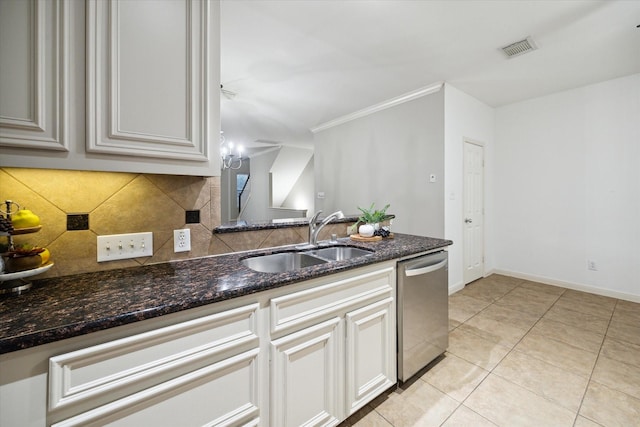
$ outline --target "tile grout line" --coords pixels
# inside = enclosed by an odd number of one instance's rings
[[[484,307],[479,311],[468,318],[452,329],[449,333],[454,330],[459,328],[459,327],[480,314],[486,310],[490,307],[495,304],[495,302],[503,298],[510,293],[515,289],[520,286],[520,283],[502,295],[497,299],[492,299],[492,301],[488,303],[488,305]],[[487,301],[476,298],[472,296],[462,295],[482,302],[486,302]],[[477,337],[481,335],[475,334]],[[485,279],[487,278],[482,278]]]
[[[515,351],[516,346],[520,343],[556,304],[566,292],[566,288],[555,300],[549,307],[527,331],[520,339],[496,366],[496,367],[510,354]],[[516,386],[520,387],[549,402],[562,408],[572,412],[572,410],[557,402],[524,387],[498,375],[502,379]],[[522,353],[527,356],[549,364],[555,367],[555,365],[527,353]],[[575,426],[579,413],[580,405],[577,411],[575,412],[572,425]],[[585,393],[588,386],[588,382],[585,388]],[[557,368],[564,369],[556,366]],[[549,339],[553,338],[547,337]]]
[[[451,419],[451,418],[488,377],[493,374],[500,378],[557,406],[573,412],[573,410],[553,400],[539,394],[525,387],[515,383],[494,373],[495,369],[511,354],[516,350],[516,348],[522,341],[556,305],[567,292],[568,289],[564,288],[562,292],[558,294],[552,303],[537,319],[497,363],[490,369],[486,369],[458,355],[451,353],[450,354],[463,360],[487,372],[486,376],[460,401],[458,401],[444,391],[422,378],[422,376],[418,379],[432,387],[457,402],[457,405],[439,425],[441,426]],[[598,351],[588,379],[584,375],[583,378],[587,379],[587,384],[582,395],[578,408],[574,414],[573,421],[574,426],[579,421],[580,413],[589,385],[593,380],[593,376],[597,364],[601,356],[605,357],[602,353],[607,334],[611,326],[616,309],[620,305],[620,300],[616,298],[614,306],[608,317],[608,321],[607,326],[601,338]],[[449,333],[454,331],[491,307],[496,305],[498,301],[517,289],[528,281],[522,279],[518,284],[497,299],[494,299],[476,313],[450,330]],[[542,334],[545,338],[577,348],[582,350],[586,350],[561,340]],[[371,407],[385,422],[392,426],[396,426],[378,411],[376,407]],[[467,406],[466,408],[475,414],[493,424],[494,422]],[[584,329],[571,324],[555,320],[559,323],[572,327]],[[550,363],[537,357],[524,353],[545,363]],[[468,331],[474,335],[484,339],[487,339],[476,333]],[[483,301],[471,296],[467,297],[481,301]],[[561,367],[557,367],[568,372],[573,373]],[[587,417],[584,418],[601,425]],[[493,344],[501,345],[498,342]]]
[[[512,352],[515,347],[522,339],[522,338],[489,370],[488,370],[480,366],[457,355],[456,356],[488,372],[487,374],[460,403],[456,408],[445,420],[441,425],[442,426],[468,399],[485,381],[492,374],[494,369]],[[514,290],[521,286],[524,281],[522,281],[517,285],[515,286],[499,298],[494,300],[488,305],[472,316],[468,319],[461,323],[458,327],[462,325],[495,304],[495,302],[503,298]],[[470,410],[493,424],[495,424],[494,422],[483,415],[466,406]],[[533,327],[538,322],[536,321],[527,331],[523,336],[524,337]],[[473,334],[479,337],[485,339],[479,335]],[[519,385],[513,384],[519,387],[523,387]]]
[[[438,388],[422,379],[422,377],[418,378],[418,381],[422,381],[439,391],[450,398],[459,403],[454,410],[446,417],[440,425],[441,426],[462,406],[467,399],[485,380],[491,373],[493,369],[487,370],[479,366],[474,363],[463,358],[457,355],[453,355],[459,358],[480,368],[488,372],[488,373],[474,388],[463,400],[459,402],[444,391]],[[478,312],[462,322],[450,331],[448,333],[458,328],[462,325],[476,316],[494,304],[498,300],[494,300]],[[378,413],[377,408],[373,408],[382,418],[392,426],[394,427],[396,426],[392,423],[379,412]],[[471,409],[467,407],[470,410],[475,413],[479,416],[494,424],[491,420]],[[521,285],[518,284],[504,294],[498,299],[500,299]],[[473,297],[469,296],[469,298],[478,299]]]
[[[501,376],[493,373],[494,369],[508,356],[514,351],[516,351],[515,348],[524,338],[542,319],[546,313],[548,313],[560,298],[566,292],[566,288],[556,299],[549,307],[538,319],[523,335],[511,348],[488,372],[488,373],[478,384],[465,398],[460,404],[461,407],[466,401],[491,374],[495,375],[504,380],[512,384],[517,387],[521,388],[538,396],[549,402],[562,408],[571,411],[571,410],[556,402],[538,394],[518,384],[514,383],[508,379]],[[522,285],[525,281],[523,280],[517,285],[498,299],[494,301],[475,315],[471,317],[461,324],[461,325],[465,323],[470,320],[478,314],[494,304],[501,299]],[[575,413],[574,420],[573,424],[575,424],[579,411]],[[488,419],[481,414],[477,414],[486,419]],[[466,361],[473,364],[476,366],[474,362]],[[469,409],[476,413],[478,412]],[[542,362],[549,363],[544,361]],[[479,367],[483,369],[485,368]],[[492,422],[491,420],[488,421]]]
[[[595,367],[600,356],[606,335],[610,326],[615,309],[619,303],[619,299],[614,299],[616,300],[616,304],[610,315],[606,330],[602,337],[602,340],[595,361],[588,379],[587,384],[583,393],[582,398],[579,405],[574,417],[573,426],[577,422],[580,412],[589,384],[592,380],[593,372],[595,371]],[[532,326],[523,336],[501,360],[491,369],[490,374],[494,372],[492,371],[510,354],[514,351],[518,351],[514,349],[524,338],[544,317],[556,304],[565,293],[566,293],[567,289],[565,289],[558,297],[554,302],[539,318]],[[570,410],[570,409],[556,402],[538,394],[532,391],[531,392],[540,397],[561,407]],[[531,355],[527,354],[528,356],[539,360],[545,363],[550,363]],[[518,384],[514,383],[508,379],[499,377],[519,387],[522,387]],[[559,321],[556,322],[561,323],[570,326],[574,327],[576,326]],[[558,341],[571,346],[575,347],[570,344],[563,341]],[[551,339],[555,341],[555,338],[548,337],[546,338]],[[524,389],[530,391],[530,390],[523,387]],[[588,419],[592,422],[594,420]],[[485,378],[481,383],[484,382]],[[563,369],[565,368],[557,367]],[[472,394],[470,392],[469,396]]]
[[[598,353],[592,369],[587,382],[587,385],[582,396],[574,424],[574,426],[577,421],[577,417],[580,416],[580,411],[582,408],[589,386],[592,381],[593,374],[595,370],[603,348],[612,320],[615,310],[619,303],[619,299],[616,299],[616,302],[609,318],[608,324],[602,339]],[[585,416],[589,420],[601,425],[601,424],[592,419]]]

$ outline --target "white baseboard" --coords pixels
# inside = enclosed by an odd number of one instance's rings
[[[498,274],[541,283],[590,293],[629,301],[634,302],[640,302],[640,295],[631,294],[605,289],[595,287],[546,277],[498,269],[493,269],[485,273],[485,278],[491,274]]]
[[[463,282],[460,282],[452,286],[449,286],[449,295],[451,295],[463,289],[465,285],[464,284]]]

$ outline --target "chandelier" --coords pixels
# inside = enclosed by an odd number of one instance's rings
[[[226,142],[224,136],[223,131],[220,131],[220,146],[221,162],[222,170],[229,169],[236,170],[241,168],[242,164],[242,153],[243,147],[239,145],[236,147],[232,141]]]

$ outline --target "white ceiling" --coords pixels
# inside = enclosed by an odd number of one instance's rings
[[[222,127],[227,139],[250,146],[257,139],[292,145],[310,145],[313,138],[309,129],[328,121],[439,81],[444,81],[489,105],[495,107],[576,87],[640,72],[640,5],[640,0],[451,0],[447,1],[295,0],[221,0],[221,78],[225,89],[237,93],[231,100],[222,95]],[[499,48],[531,35],[539,50],[508,60]]]

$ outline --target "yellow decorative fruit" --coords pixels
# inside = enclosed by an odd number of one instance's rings
[[[44,248],[44,249],[41,253],[37,254],[42,258],[42,263],[43,265],[47,263],[49,261],[50,257],[50,253],[48,249]]]
[[[28,209],[21,209],[16,212],[11,218],[14,229],[28,228],[40,226],[40,218]]]

